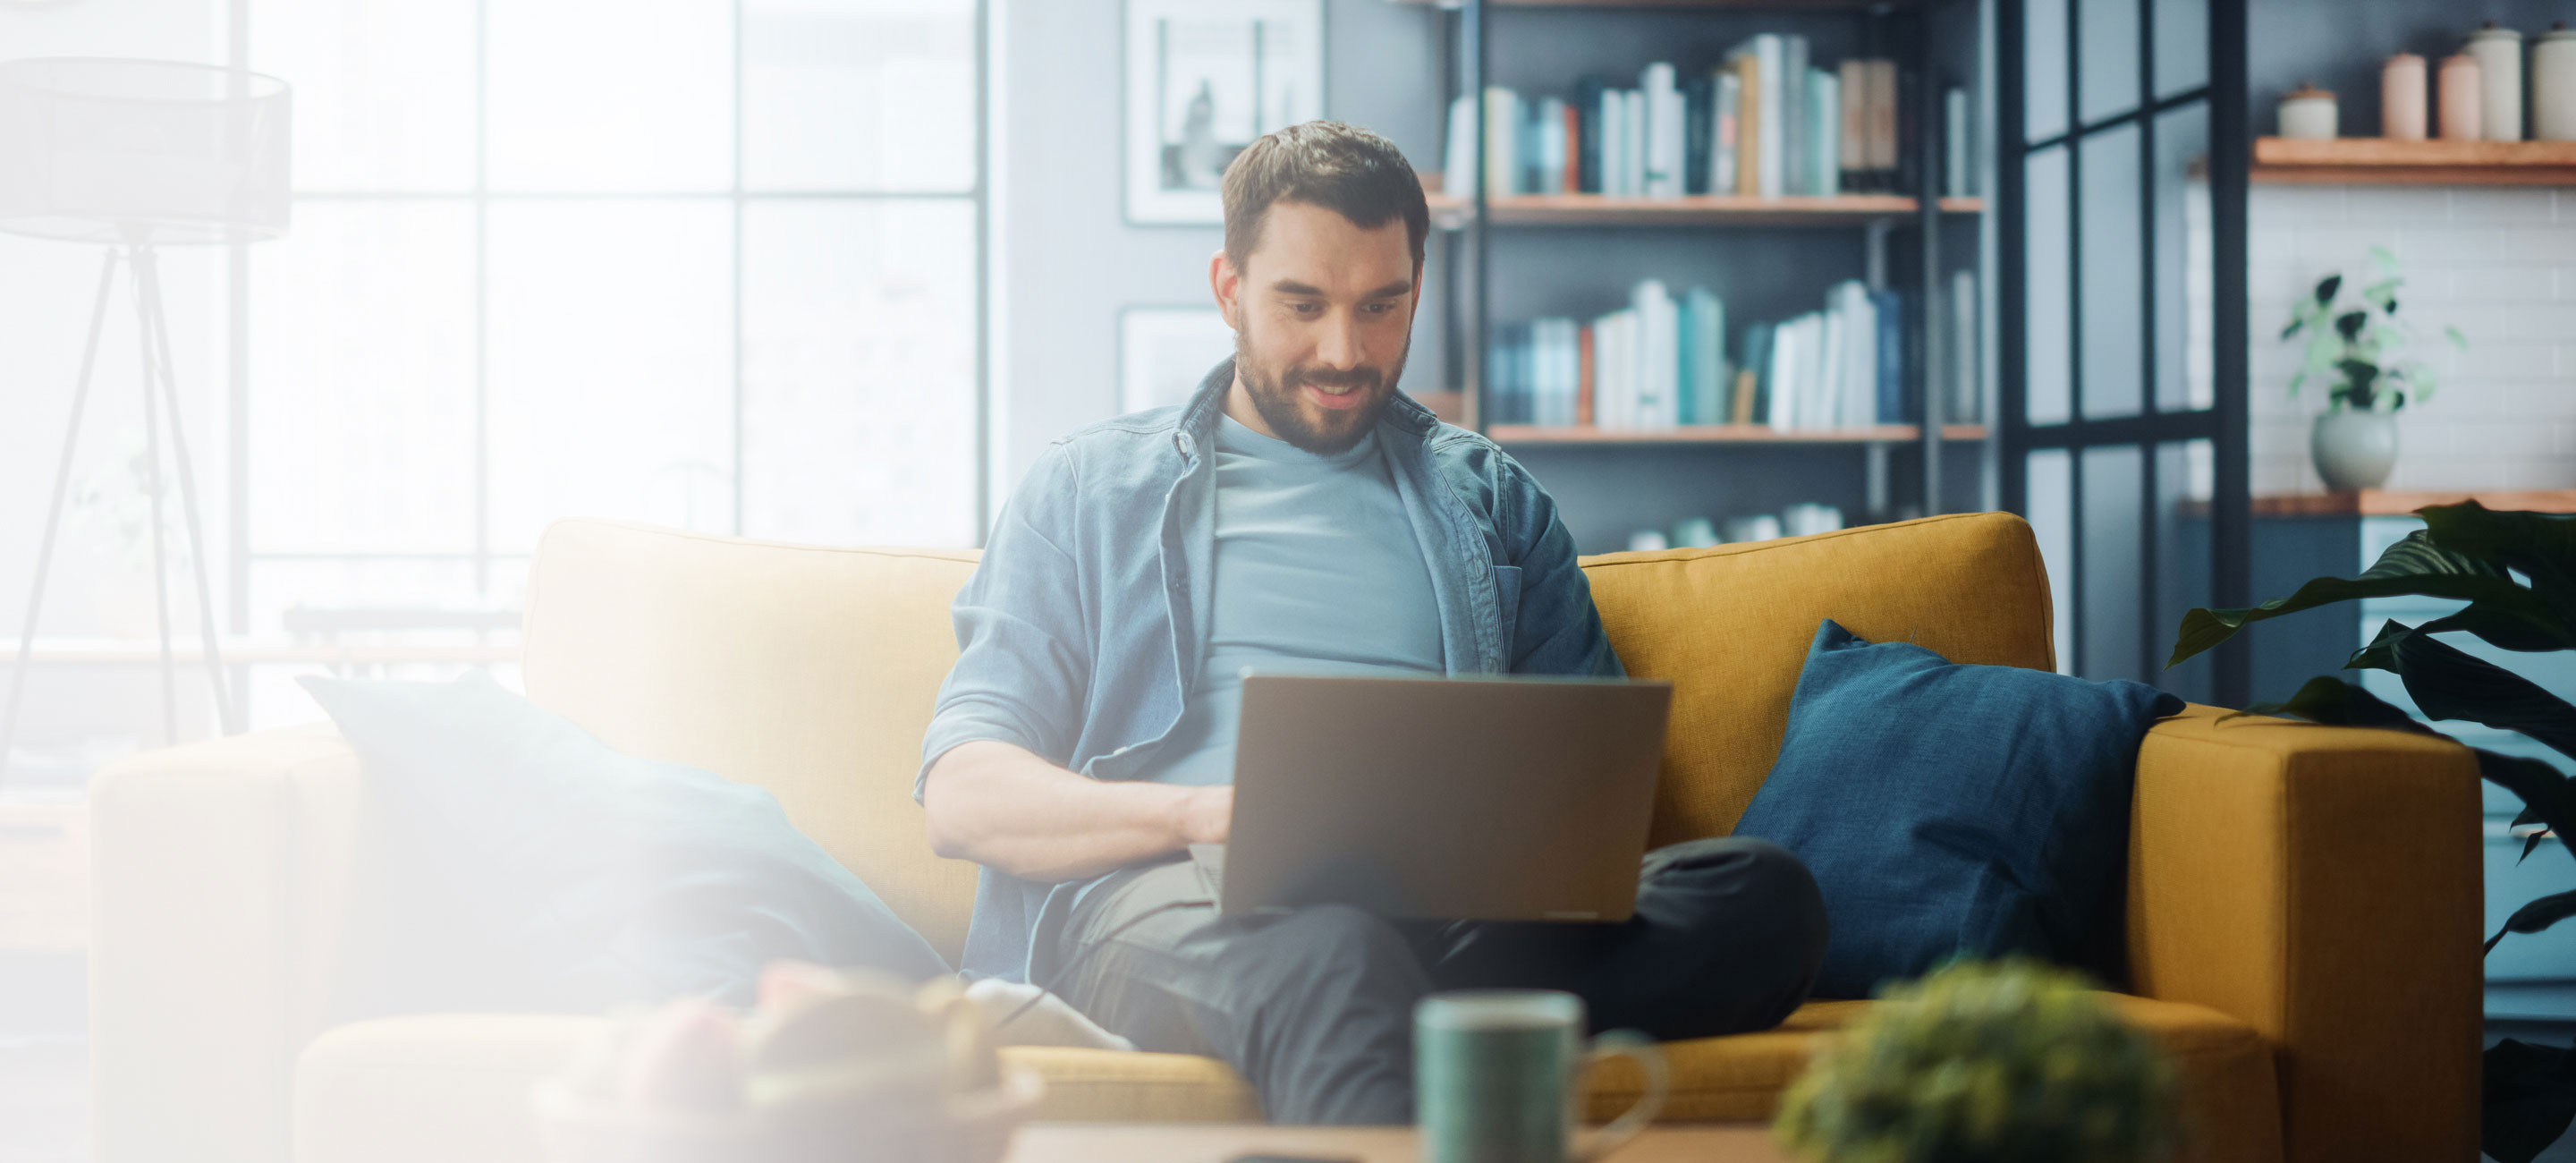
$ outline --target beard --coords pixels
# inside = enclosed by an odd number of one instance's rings
[[[1409,339],[1391,367],[1363,365],[1344,370],[1276,364],[1261,359],[1245,327],[1236,328],[1236,374],[1245,385],[1257,413],[1279,438],[1302,450],[1322,456],[1348,451],[1374,429],[1392,401],[1409,349]],[[1327,387],[1349,387],[1364,399],[1350,409],[1325,409],[1309,404],[1301,390],[1307,383]]]

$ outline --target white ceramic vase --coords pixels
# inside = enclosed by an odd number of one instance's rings
[[[2347,491],[2379,487],[2389,477],[2399,449],[2394,413],[2338,408],[2318,414],[2311,429],[2311,452],[2315,468],[2330,490]]]

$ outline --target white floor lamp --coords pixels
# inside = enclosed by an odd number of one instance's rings
[[[0,232],[107,246],[5,707],[0,710],[0,765],[9,755],[98,344],[118,263],[132,271],[142,361],[147,470],[160,639],[165,735],[177,738],[177,669],[173,654],[161,494],[161,428],[165,411],[191,552],[203,647],[222,731],[238,730],[218,644],[194,474],[185,441],[156,260],[157,247],[260,240],[284,234],[288,219],[288,86],[266,75],[199,64],[104,58],[48,58],[0,62]]]

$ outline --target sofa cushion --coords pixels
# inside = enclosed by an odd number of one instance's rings
[[[2009,513],[1946,515],[1809,536],[1706,548],[1584,557],[1593,596],[1612,644],[1631,675],[1674,682],[1652,844],[1730,833],[1779,752],[1792,693],[1816,625],[1829,617],[1870,640],[1914,641],[1956,662],[2054,669],[2050,599],[2039,553],[2028,525]]]
[[[1737,833],[1778,842],[1805,862],[1822,892],[1833,933],[1814,989],[1823,997],[1864,997],[1885,980],[1917,977],[1952,955],[1994,956],[2019,952],[2072,962],[2090,949],[2125,855],[2138,743],[2158,717],[2182,711],[2182,699],[2135,681],[2098,682],[2021,668],[1956,664],[1908,642],[1869,643],[1828,619],[1817,628],[1794,698],[1780,756],[1737,826]]]
[[[591,1013],[688,994],[749,1004],[760,968],[781,957],[881,970],[915,981],[948,972],[938,955],[860,880],[790,825],[770,792],[697,768],[621,755],[571,723],[471,670],[451,682],[301,679],[362,758],[364,775],[349,953],[338,983],[342,1017],[470,1009]]]
[[[864,881],[952,963],[960,954],[975,888],[975,865],[934,856],[911,789],[937,688],[958,655],[948,606],[978,560],[973,551],[825,547],[729,538],[606,520],[565,520],[548,527],[531,568],[522,659],[528,695],[626,754],[702,767],[772,791],[792,823]]]
[[[539,1163],[542,1157],[525,1096],[536,1081],[557,1071],[572,1049],[606,1019],[511,1016],[454,1016],[376,1020],[340,1027],[310,1045],[298,1062],[295,1117],[296,1163],[422,1163],[470,1158],[482,1163]],[[2279,1163],[2281,1146],[2271,1047],[2243,1024],[2204,1007],[2111,994],[2119,1013],[2154,1036],[2176,1058],[2194,1159],[2208,1163]],[[1224,1063],[1195,1056],[1033,1047],[1004,1047],[1004,1060],[1038,1070],[1049,1086],[1036,1117],[1051,1121],[1254,1121],[1259,1113],[1248,1086]],[[1818,1036],[1850,1022],[1872,1002],[1811,1002],[1773,1031],[1665,1044],[1674,1075],[1665,1117],[1676,1122],[1769,1119],[1781,1090],[1803,1069]],[[1605,1120],[1634,1102],[1641,1080],[1630,1063],[1612,1062],[1587,1077],[1586,1114]]]

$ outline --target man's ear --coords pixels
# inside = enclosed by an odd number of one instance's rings
[[[1226,252],[1221,249],[1211,256],[1209,274],[1212,294],[1229,327],[1235,327],[1238,316],[1236,308],[1241,281],[1239,271],[1235,268]]]

